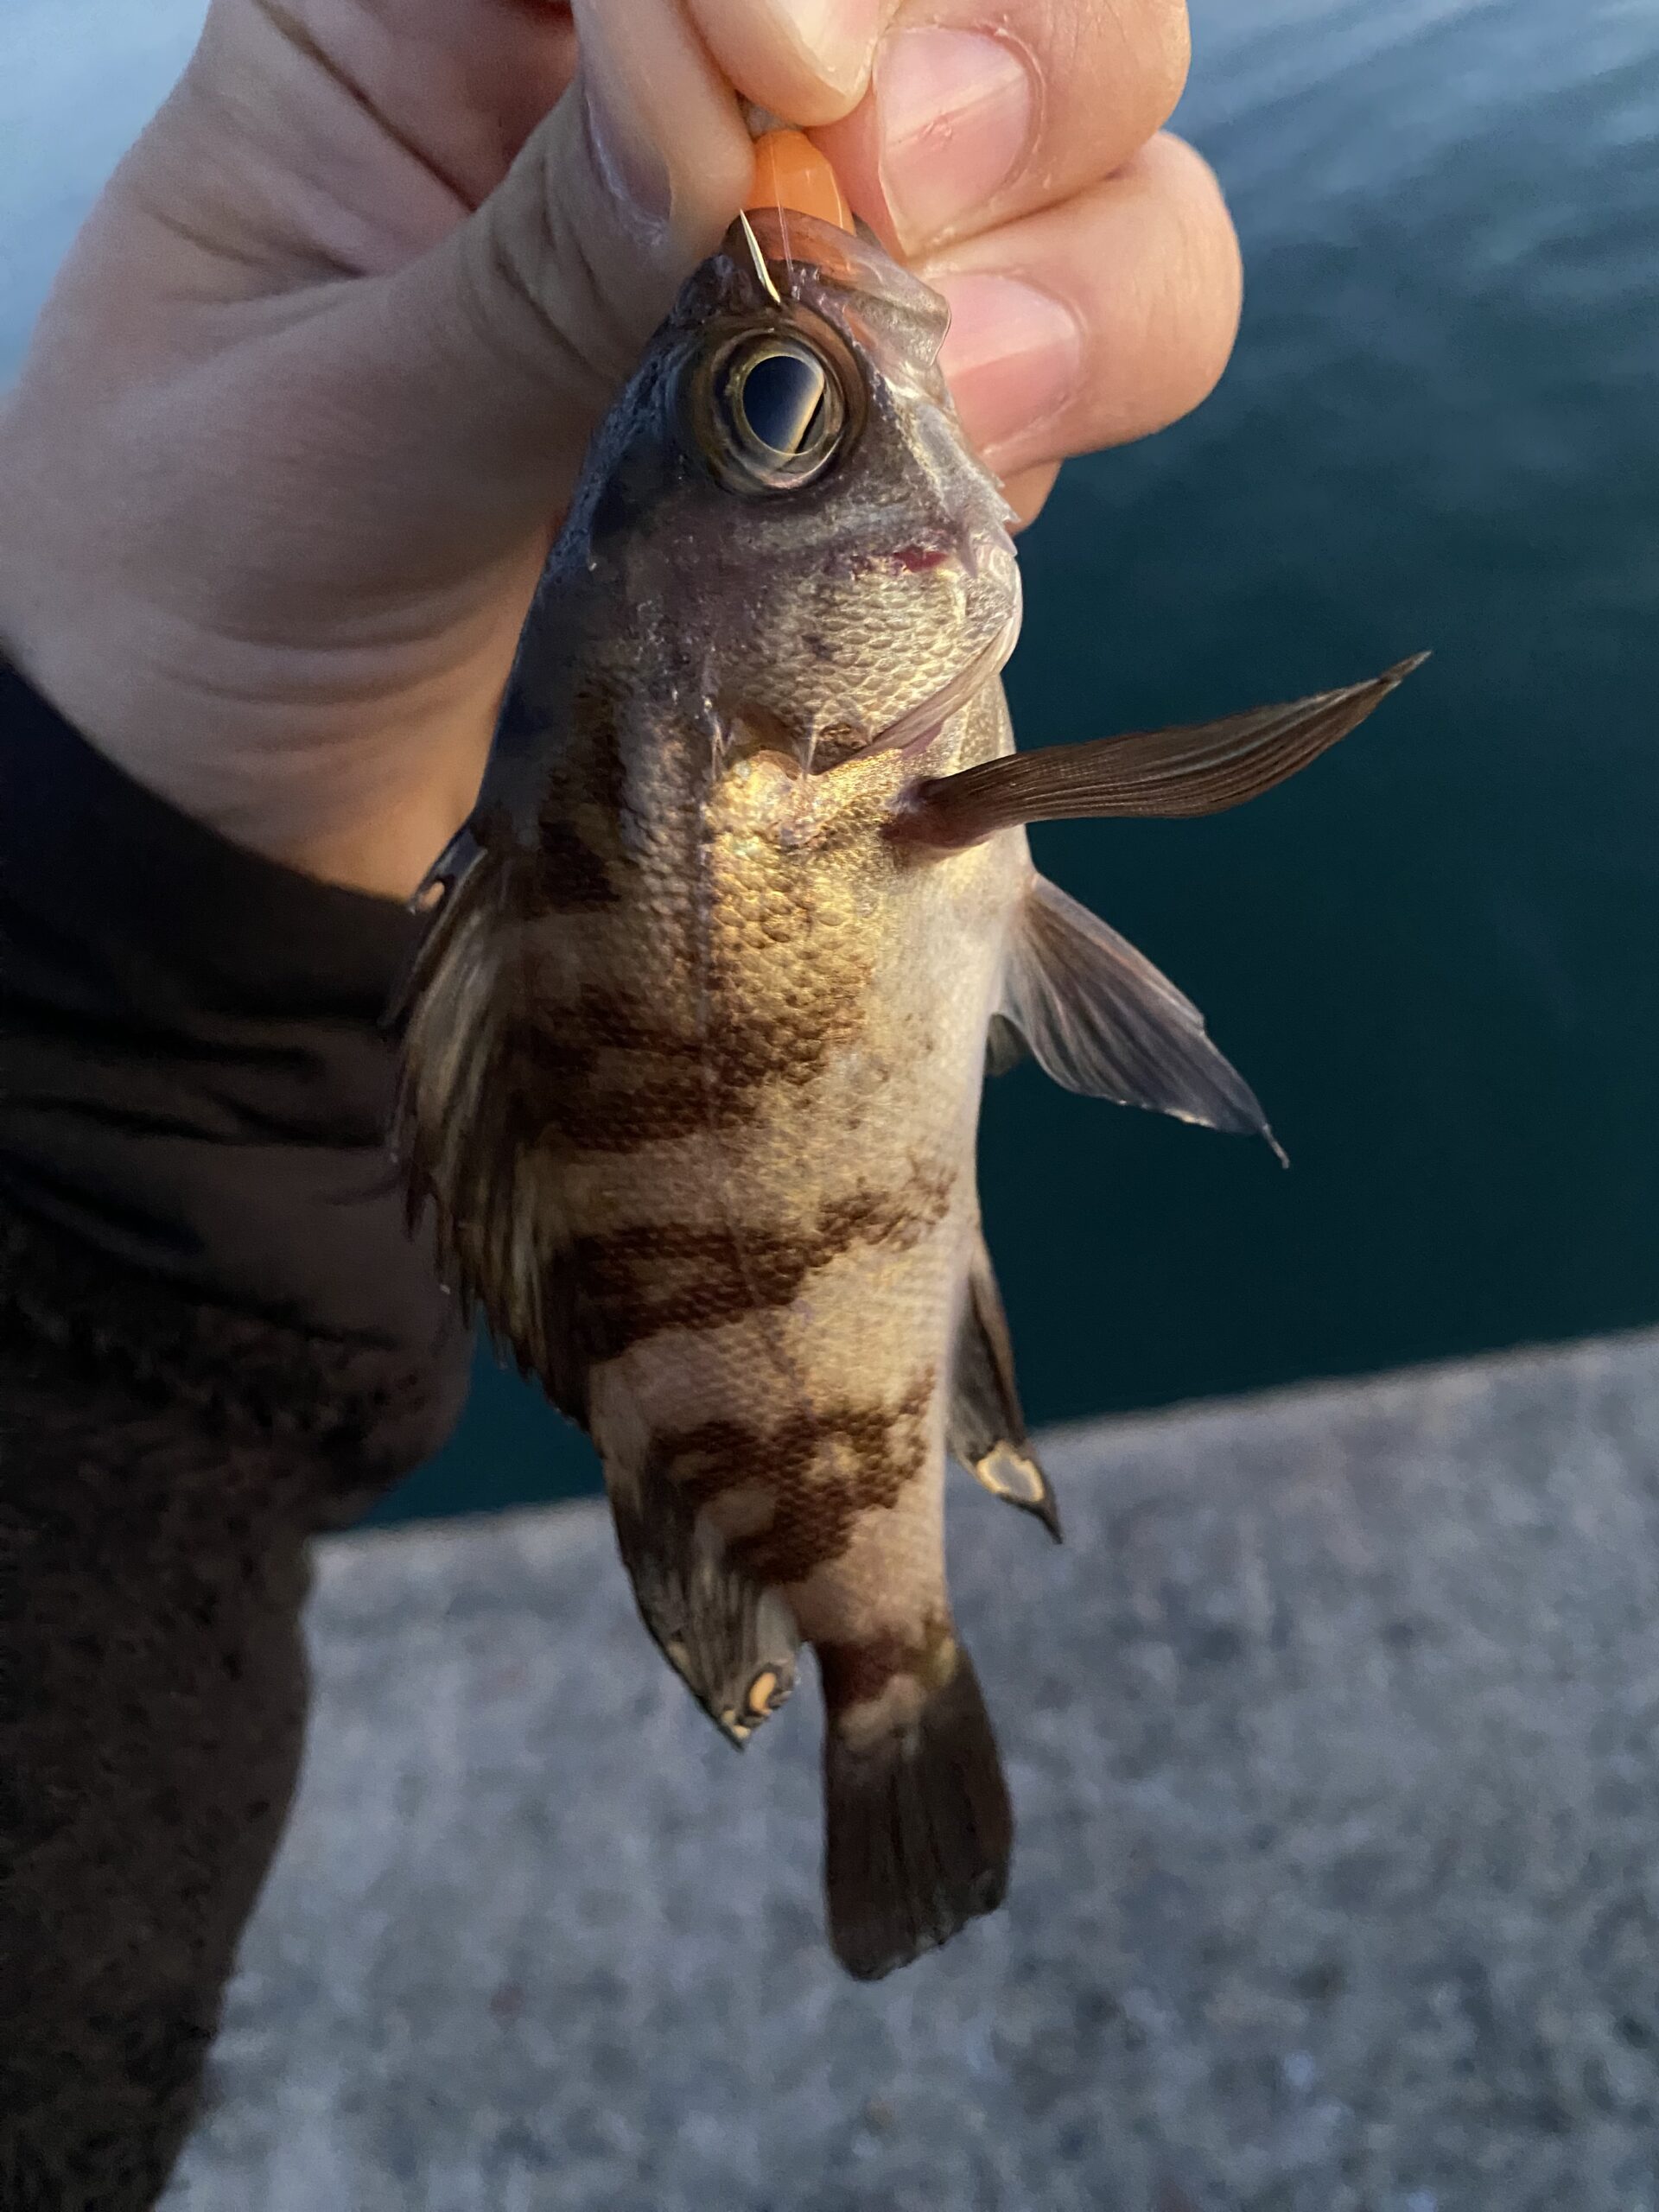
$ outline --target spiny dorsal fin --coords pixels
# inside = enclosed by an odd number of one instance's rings
[[[795,1685],[800,1637],[792,1610],[779,1592],[761,1584],[730,1552],[705,1514],[697,1512],[668,1474],[648,1460],[638,1477],[607,1455],[606,1476],[618,1545],[643,1621],[663,1654],[729,1742],[742,1749],[758,1727],[786,1701]]]
[[[982,1233],[976,1235],[954,1351],[950,1398],[947,1418],[947,1449],[987,1491],[1039,1518],[1057,1543],[1062,1535],[1057,1503],[1045,1473],[1031,1450],[1016,1384],[1011,1338],[988,1252]]]
[[[1161,1112],[1219,1130],[1260,1135],[1283,1158],[1253,1090],[1210,1040],[1198,1012],[1161,973],[1108,925],[1046,880],[1034,874],[1008,945],[999,1014],[1018,1032],[1043,1070],[1066,1089]]]
[[[442,894],[410,979],[397,1142],[410,1174],[412,1210],[432,1201],[441,1265],[563,1412],[590,1425],[588,1337],[554,1178],[537,1169],[540,1123],[533,1104],[549,1074],[534,1065],[535,1041],[547,1017],[537,1014],[531,973],[536,891],[532,856],[484,847],[460,874],[432,874]],[[790,1606],[733,1560],[715,1527],[652,1463],[638,1474],[607,1449],[606,1474],[620,1549],[647,1629],[728,1739],[741,1747],[794,1687],[799,1637]]]
[[[393,1135],[410,1181],[411,1219],[432,1203],[439,1266],[460,1292],[466,1312],[480,1306],[493,1333],[543,1386],[559,1409],[580,1421],[586,1414],[586,1359],[579,1346],[570,1271],[559,1263],[563,1237],[550,1188],[527,1173],[537,1132],[525,1104],[533,1084],[519,1058],[536,1032],[529,980],[534,856],[486,848],[475,850],[460,875],[429,877],[442,892],[407,987],[404,1070]]]
[[[1226,810],[1266,791],[1306,766],[1366,718],[1427,656],[1420,653],[1370,681],[1209,722],[1012,754],[911,786],[889,826],[893,837],[943,849],[962,849],[1015,825],[1049,820],[1135,817],[1191,817]]]

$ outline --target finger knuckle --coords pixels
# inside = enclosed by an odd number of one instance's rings
[[[1170,363],[1173,413],[1185,413],[1207,396],[1224,373],[1236,338],[1242,301],[1242,265],[1236,236],[1217,181],[1203,159],[1181,145],[1182,186],[1166,198],[1167,233],[1163,257],[1166,276],[1161,308]]]

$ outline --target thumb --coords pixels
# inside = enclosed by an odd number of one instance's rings
[[[747,194],[753,172],[751,143],[735,95],[677,0],[575,0],[581,55],[578,78],[527,142],[504,181],[466,223],[418,260],[383,279],[372,320],[378,443],[423,456],[417,482],[404,492],[425,511],[410,523],[444,528],[452,559],[486,558],[554,518],[567,499],[592,430],[690,269],[715,246]]]

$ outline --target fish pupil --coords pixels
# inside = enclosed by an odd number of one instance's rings
[[[733,397],[735,410],[759,446],[791,458],[810,448],[821,433],[825,412],[825,392],[830,383],[821,363],[797,352],[778,352],[742,365]]]

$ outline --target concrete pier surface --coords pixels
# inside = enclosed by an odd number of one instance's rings
[[[1001,1734],[1021,1828],[1009,1904],[938,1955],[871,1989],[838,1974],[820,1931],[816,1696],[810,1687],[741,1758],[719,1740],[646,1643],[596,1504],[340,1539],[321,1547],[312,1620],[318,1700],[301,1805],[246,1943],[214,2063],[212,2103],[167,2201],[168,2212],[1659,2212],[1659,1334],[1056,1433],[1046,1447],[1068,1527],[1065,1548],[959,1478],[950,1500],[957,1609]]]

